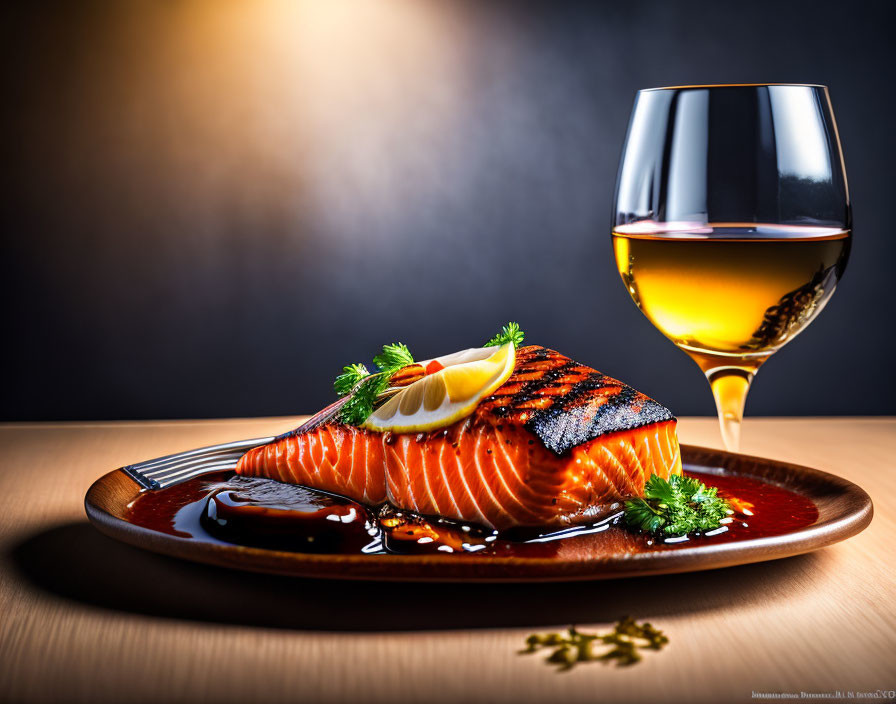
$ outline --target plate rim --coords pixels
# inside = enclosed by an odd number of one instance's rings
[[[88,521],[104,534],[131,545],[176,558],[240,570],[298,577],[370,581],[465,582],[518,582],[599,580],[708,570],[784,558],[817,550],[858,534],[871,523],[874,504],[866,491],[856,484],[840,476],[811,467],[760,457],[686,444],[681,445],[684,468],[695,465],[695,457],[720,458],[710,463],[725,474],[724,461],[737,460],[835,487],[839,497],[854,499],[856,507],[794,532],[723,543],[676,547],[672,550],[616,555],[601,559],[559,560],[554,557],[492,557],[477,555],[355,555],[300,553],[237,545],[209,543],[163,533],[129,521],[108,510],[108,492],[121,490],[123,481],[132,485],[131,502],[143,489],[119,467],[95,480],[83,498]],[[727,470],[731,474],[754,477],[770,483],[779,483],[746,471]],[[710,465],[698,465],[704,472]]]

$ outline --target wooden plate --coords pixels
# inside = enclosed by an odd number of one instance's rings
[[[392,555],[380,554],[311,554],[270,550],[198,540],[159,532],[131,521],[128,506],[140,493],[140,487],[120,469],[101,477],[90,488],[84,501],[88,518],[103,533],[132,545],[183,559],[232,568],[307,577],[377,580],[450,581],[555,581],[612,578],[704,570],[787,557],[815,550],[855,535],[870,523],[873,511],[871,499],[860,487],[842,478],[815,469],[755,457],[684,445],[682,449],[685,470],[752,478],[793,491],[811,500],[818,510],[818,520],[813,525],[780,535],[717,543],[708,538],[662,550],[639,547],[644,541],[634,541],[623,531],[607,531],[600,540],[568,540],[556,554],[546,557],[495,557],[473,554]]]

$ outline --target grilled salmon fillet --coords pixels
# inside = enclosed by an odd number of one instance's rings
[[[521,526],[561,526],[591,521],[612,510],[612,503],[643,493],[645,482],[653,473],[665,478],[682,470],[675,418],[666,408],[627,385],[542,346],[529,346],[518,349],[513,374],[494,394],[484,399],[471,416],[438,431],[406,434],[378,433],[333,421],[305,426],[252,450],[240,459],[236,472],[241,475],[265,477],[337,493],[371,505],[388,502],[401,509],[479,523],[499,529]]]

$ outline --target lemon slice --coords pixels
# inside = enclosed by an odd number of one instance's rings
[[[397,392],[384,404],[374,411],[362,425],[366,429],[382,432],[389,431],[399,433],[431,431],[451,424],[471,414],[483,398],[491,394],[511,376],[515,363],[515,349],[512,342],[498,347],[472,348],[419,363],[425,368],[438,369]]]

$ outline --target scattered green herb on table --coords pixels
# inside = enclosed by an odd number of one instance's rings
[[[558,671],[566,671],[583,662],[616,662],[617,666],[629,666],[643,659],[639,651],[646,649],[658,651],[669,642],[667,636],[647,622],[639,624],[629,617],[624,617],[615,626],[613,632],[602,634],[582,632],[571,626],[566,634],[552,633],[542,635],[532,634],[526,640],[526,648],[519,652],[525,654],[538,652],[547,649],[553,650],[545,661],[558,667]],[[596,654],[595,645],[608,646]]]
[[[402,343],[394,343],[382,347],[382,353],[372,359],[378,371],[371,373],[364,364],[358,363],[346,365],[334,381],[334,390],[340,397],[349,396],[339,411],[339,421],[352,425],[361,425],[373,412],[379,398],[388,387],[391,376],[402,368],[415,362],[407,346]],[[523,342],[524,334],[517,323],[509,322],[500,333],[487,342],[484,346],[499,346],[512,341],[516,348]]]
[[[699,531],[705,532],[720,527],[723,520],[732,512],[728,502],[717,496],[717,489],[706,485],[697,479],[680,475],[672,475],[668,481],[652,474],[645,486],[644,497],[625,501],[625,520],[628,527],[659,536],[680,536]]]

